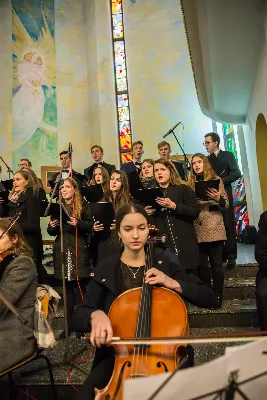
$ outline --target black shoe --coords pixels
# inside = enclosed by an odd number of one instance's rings
[[[228,261],[226,267],[228,268],[232,268],[236,267],[236,261]]]

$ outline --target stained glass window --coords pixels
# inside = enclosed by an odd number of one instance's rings
[[[243,176],[232,184],[233,194],[233,203],[235,215],[236,229],[236,234],[237,238],[240,238],[243,230],[249,223],[249,219],[247,206],[245,184]],[[232,125],[227,125],[222,125],[224,142],[225,146],[225,150],[233,153],[238,164],[242,172],[241,160],[236,126]]]
[[[114,58],[115,81],[117,108],[118,124],[121,162],[124,163],[132,160],[132,143],[131,124],[130,117],[129,98],[127,76],[127,70],[125,48],[124,30],[123,21],[123,13],[122,0],[111,0],[111,11],[113,46]]]

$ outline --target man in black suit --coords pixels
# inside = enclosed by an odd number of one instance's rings
[[[209,154],[208,158],[215,172],[222,180],[229,199],[229,207],[223,214],[227,237],[223,252],[223,258],[227,263],[227,267],[234,267],[236,264],[237,252],[236,235],[234,215],[233,202],[232,188],[231,184],[241,177],[241,173],[233,153],[226,151],[219,150],[220,138],[217,133],[212,132],[205,135],[205,140],[204,145]]]
[[[158,144],[158,150],[160,158],[161,159],[169,159],[173,164],[175,168],[182,180],[186,180],[185,172],[183,166],[183,164],[177,161],[174,161],[170,159],[171,149],[169,142],[163,141]]]
[[[96,167],[102,167],[106,169],[110,175],[113,170],[117,168],[115,167],[117,166],[109,164],[103,161],[103,157],[104,153],[102,147],[98,145],[94,145],[91,149],[91,154],[94,161],[94,163],[89,167],[84,170],[84,175],[88,178],[89,182],[92,180],[93,172]]]
[[[129,173],[136,170],[139,173],[141,169],[141,160],[143,153],[143,144],[141,141],[137,141],[132,144],[132,146],[133,160],[130,162],[122,164],[121,169],[123,171],[128,174]]]
[[[63,151],[59,153],[60,159],[60,163],[62,167],[62,180],[69,178],[71,175],[70,163],[70,159],[68,151]],[[85,176],[79,173],[74,170],[72,170],[72,177],[77,183],[80,188],[82,187],[85,181]],[[49,182],[56,182],[59,172],[54,174],[51,181]]]

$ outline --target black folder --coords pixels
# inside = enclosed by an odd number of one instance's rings
[[[210,189],[214,189],[219,190],[220,180],[218,179],[214,180],[204,181],[196,181],[195,184],[195,188],[196,196],[197,198],[202,200],[205,201],[211,200],[211,199],[207,193],[207,190]]]
[[[3,200],[4,204],[6,204],[8,203],[8,197],[10,192],[7,190],[3,191],[1,191],[0,194],[0,199],[1,203]]]
[[[60,220],[60,207],[59,203],[51,203],[50,206],[49,210],[48,215],[51,215],[53,220]],[[70,216],[64,206],[62,204],[62,220],[63,222],[67,222],[70,221]]]
[[[135,197],[136,192],[139,190],[145,189],[144,188],[138,172],[135,170],[128,173],[128,179],[130,192],[133,197]]]
[[[99,201],[103,198],[104,194],[103,193],[103,189],[101,184],[95,184],[97,185],[83,186],[82,189],[82,194],[86,199],[89,202],[94,202],[94,203]]]
[[[9,180],[5,180],[1,181],[1,182],[6,190],[11,191],[13,188],[13,179],[7,179]]]
[[[114,209],[113,208],[112,203],[108,202],[93,202],[95,203],[90,203],[90,205],[93,217],[95,222],[99,220],[99,223],[104,225],[104,230],[99,232],[109,232],[111,224],[112,224],[115,217]]]
[[[158,211],[162,210],[162,206],[157,203],[155,199],[158,197],[163,198],[164,198],[164,196],[160,188],[158,187],[154,187],[156,188],[139,189],[135,194],[135,198],[146,206],[152,206],[152,208],[157,210]]]

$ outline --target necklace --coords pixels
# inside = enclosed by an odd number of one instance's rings
[[[138,272],[142,266],[139,267],[135,273],[134,273],[129,265],[125,263],[125,264],[132,274],[133,274],[135,280],[136,278],[136,276]]]

